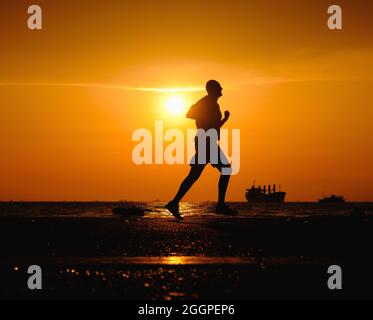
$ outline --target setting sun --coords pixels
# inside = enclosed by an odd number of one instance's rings
[[[172,96],[167,100],[166,105],[167,112],[173,115],[180,115],[184,113],[185,109],[185,102],[181,97],[177,96]]]

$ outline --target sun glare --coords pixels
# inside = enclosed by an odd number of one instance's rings
[[[166,103],[166,108],[168,113],[174,115],[180,115],[184,113],[185,109],[185,102],[181,97],[177,96],[173,96],[169,98]]]

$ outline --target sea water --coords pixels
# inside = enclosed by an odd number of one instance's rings
[[[157,201],[151,202],[0,202],[0,217],[48,217],[105,218],[111,218],[115,216],[112,213],[113,208],[122,207],[128,208],[138,206],[145,208],[147,212],[144,218],[168,218],[172,217],[164,207],[167,202]],[[246,202],[234,202],[229,205],[240,212],[238,217],[245,218],[302,218],[322,216],[346,216],[351,214],[355,207],[364,208],[366,215],[373,215],[373,203],[349,203],[338,205],[325,205],[317,203],[310,203],[294,202],[279,204],[250,204]],[[180,211],[186,217],[218,217],[214,213],[216,203],[210,202],[184,202],[180,204]]]

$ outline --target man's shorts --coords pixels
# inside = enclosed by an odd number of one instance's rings
[[[196,153],[193,157],[190,162],[190,167],[199,166],[205,167],[209,163],[215,168],[217,168],[220,172],[224,168],[231,168],[231,165],[228,159],[220,147],[217,140],[211,143],[209,138],[206,139],[206,147],[200,150],[198,142],[198,138],[196,136],[195,141],[195,145]],[[214,153],[215,154],[211,155],[211,146]],[[205,159],[203,156],[204,150],[205,148]]]

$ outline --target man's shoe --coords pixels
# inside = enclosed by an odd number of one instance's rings
[[[171,201],[164,207],[169,210],[169,211],[175,218],[179,220],[183,220],[183,217],[180,215],[179,210],[179,204],[176,203]]]
[[[217,205],[215,213],[218,214],[223,215],[227,215],[232,216],[240,214],[235,210],[231,208],[225,204],[223,205]]]

